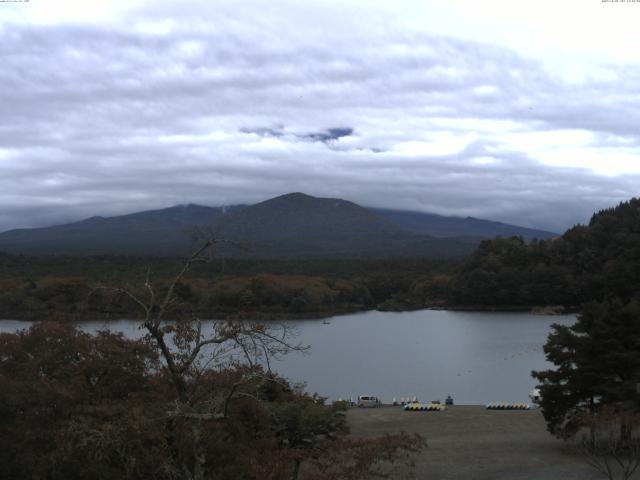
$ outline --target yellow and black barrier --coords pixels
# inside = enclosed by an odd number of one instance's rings
[[[433,404],[409,403],[404,406],[404,410],[411,411],[442,411],[446,409],[445,405],[439,404]]]
[[[486,409],[491,410],[530,410],[531,408],[530,404],[525,403],[521,402],[512,403],[502,402],[492,402],[486,405]]]

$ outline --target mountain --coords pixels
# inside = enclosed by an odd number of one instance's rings
[[[453,237],[463,237],[492,238],[498,236],[505,237],[520,236],[528,240],[536,238],[540,240],[558,237],[557,233],[518,226],[470,217],[463,218],[459,217],[450,217],[429,213],[383,209],[370,209],[374,212],[379,214],[406,231],[440,238]]]
[[[335,254],[339,256],[360,251],[368,252],[391,253],[394,245],[399,246],[415,237],[389,221],[365,208],[345,200],[329,198],[318,198],[300,193],[290,193],[250,206],[226,218],[217,225],[217,231],[220,237],[249,243],[249,250],[265,251],[278,256],[290,254],[308,256]]]
[[[238,241],[246,245],[244,256],[324,258],[421,257],[457,257],[467,255],[477,243],[465,240],[439,239],[406,231],[373,211],[348,201],[332,198],[318,198],[300,193],[290,193],[250,206],[224,218],[218,223],[216,231],[221,238]],[[234,250],[228,247],[224,253],[234,255]]]
[[[459,219],[419,213],[365,208],[346,200],[314,197],[300,193],[290,193],[250,206],[241,205],[217,208],[195,205],[180,206],[108,218],[94,217],[78,222],[44,228],[22,229],[0,233],[0,251],[30,254],[117,254],[184,255],[194,247],[193,232],[198,228],[213,232],[220,238],[231,241],[220,246],[219,251],[227,256],[260,257],[411,257],[446,257],[467,255],[475,246],[479,238],[493,237],[497,234],[531,236],[526,233],[528,229],[476,219]]]

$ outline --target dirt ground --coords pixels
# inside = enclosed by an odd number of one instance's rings
[[[569,445],[551,436],[546,430],[540,410],[521,411],[517,410],[494,411],[480,406],[453,406],[442,412],[417,412],[405,411],[400,407],[385,406],[381,408],[360,409],[356,408],[350,409],[347,415],[352,435],[362,437],[401,432],[418,433],[427,439],[428,447],[414,456],[415,466],[413,470],[415,478],[442,480],[544,480],[548,479],[569,480],[593,480],[605,478],[586,463],[583,457]],[[402,469],[393,473],[392,478],[403,479],[409,477],[408,472]]]

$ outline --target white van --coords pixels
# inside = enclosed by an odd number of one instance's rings
[[[357,403],[358,407],[363,408],[369,407],[376,408],[381,406],[381,401],[378,397],[370,395],[364,395],[358,397],[358,401]]]

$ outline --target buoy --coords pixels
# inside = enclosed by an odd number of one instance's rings
[[[428,404],[422,404],[417,402],[413,403],[413,402],[405,405],[403,410],[412,411],[442,411],[446,409],[445,405],[432,403]]]

